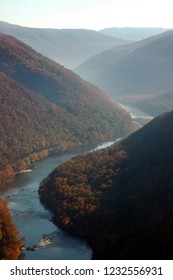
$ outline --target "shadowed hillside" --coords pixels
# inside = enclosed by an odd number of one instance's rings
[[[163,114],[156,118],[147,125],[124,140],[108,148],[77,157],[63,164],[54,170],[42,183],[39,190],[41,201],[54,213],[54,221],[63,228],[68,231],[87,239],[93,250],[93,259],[172,259],[173,255],[173,242],[172,238],[173,224],[173,176],[172,172],[173,164],[172,160],[173,148],[173,110],[172,112]]]

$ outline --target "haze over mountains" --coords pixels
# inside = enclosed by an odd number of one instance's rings
[[[109,49],[115,46],[125,44],[129,41],[125,40],[108,36],[92,30],[78,29],[59,29],[29,28],[11,24],[0,21],[0,32],[8,35],[12,35],[30,46],[39,52],[61,64],[66,67],[72,69],[76,67],[83,62],[88,58],[104,50]]]
[[[63,164],[53,171],[42,183],[39,191],[42,202],[53,212],[55,222],[67,231],[87,239],[93,250],[93,259],[172,259],[173,255],[173,243],[172,239],[173,223],[173,186],[172,188],[173,175],[172,171],[173,167],[172,157],[173,151],[173,112],[163,114],[156,118],[144,127],[131,135],[124,140],[117,143],[108,148],[77,157]]]
[[[158,28],[134,27],[127,27],[121,28],[114,27],[110,28],[107,28],[100,30],[101,33],[109,36],[113,36],[126,40],[133,41],[137,41],[150,37],[154,36],[167,31],[168,29],[162,28]]]
[[[111,50],[105,51],[89,59],[77,68],[76,70],[82,77],[104,89],[116,101],[120,96],[122,101],[124,95],[124,100],[127,100],[127,96],[139,98],[150,95],[151,96],[160,94],[172,90],[173,86],[172,71],[173,73],[173,31],[171,30],[156,36],[131,44],[120,47],[111,48]]]
[[[8,164],[15,163],[15,160],[26,159],[22,162],[21,167],[15,165],[13,169],[20,168],[25,168],[28,164],[38,158],[46,155],[50,151],[57,151],[61,152],[91,145],[128,133],[133,126],[130,116],[123,110],[112,102],[103,91],[88,83],[83,80],[77,75],[38,53],[20,41],[10,36],[4,35],[0,35],[0,58],[1,62],[0,67],[0,78],[1,82],[0,86],[1,130],[1,150],[0,167],[2,171],[0,175],[0,179],[4,180],[9,175],[13,174],[13,170],[9,168]]]
[[[173,89],[164,93],[152,96],[131,96],[124,98],[126,97],[118,97],[119,101],[132,106],[136,107],[142,111],[143,111],[152,116],[156,116],[164,112],[167,112],[172,110],[173,108]]]

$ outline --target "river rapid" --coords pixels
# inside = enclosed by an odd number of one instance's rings
[[[4,185],[2,189],[6,190],[0,194],[3,198],[7,200],[10,211],[13,217],[13,220],[19,229],[21,237],[25,236],[26,240],[25,247],[28,249],[30,246],[30,250],[24,249],[23,252],[23,259],[28,260],[84,260],[91,259],[92,255],[92,251],[84,240],[72,236],[63,231],[53,224],[51,220],[52,214],[44,208],[39,199],[38,192],[39,185],[43,179],[47,177],[50,172],[56,167],[62,163],[77,155],[76,153],[67,153],[63,155],[56,155],[47,157],[34,165],[31,170],[26,171],[22,173],[17,174],[13,182]],[[108,142],[99,146],[95,150],[110,146],[114,142]],[[140,117],[139,111],[143,118],[145,113],[138,110],[138,117]],[[135,118],[134,112],[131,107],[131,115]],[[126,110],[130,111],[127,107]]]

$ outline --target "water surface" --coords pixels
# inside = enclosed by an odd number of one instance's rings
[[[88,246],[85,241],[70,235],[60,229],[51,222],[51,213],[45,209],[39,200],[38,189],[40,182],[56,167],[61,163],[68,160],[76,154],[69,153],[69,154],[58,156],[50,156],[34,165],[32,172],[17,174],[16,178],[13,183],[7,185],[8,191],[7,191],[1,195],[7,200],[10,211],[12,214],[14,222],[21,231],[21,235],[26,237],[25,247],[31,247],[37,244],[38,250],[36,251],[28,251],[24,250],[24,259],[52,259],[56,260],[77,259],[91,259],[92,253],[91,249]]]

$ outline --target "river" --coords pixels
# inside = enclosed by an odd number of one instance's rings
[[[119,103],[120,106],[128,112],[129,112],[132,118],[134,119],[138,119],[138,118],[151,120],[153,117],[154,116],[149,115],[146,113],[145,113],[142,111],[136,108],[132,107],[128,105],[126,105]]]
[[[5,198],[8,202],[8,206],[13,217],[14,222],[20,230],[20,235],[26,237],[25,248],[36,246],[38,250],[34,251],[23,250],[24,255],[22,259],[29,260],[41,260],[45,259],[54,260],[73,260],[77,259],[84,260],[91,259],[92,252],[84,240],[75,237],[68,234],[60,229],[51,222],[52,214],[44,208],[39,199],[38,192],[38,188],[41,181],[56,167],[63,162],[67,161],[72,157],[78,155],[74,153],[67,153],[63,155],[50,156],[33,165],[32,170],[28,170],[28,172],[17,174],[14,181],[3,186],[6,191],[1,193],[1,197]],[[112,144],[114,142],[107,142],[107,143],[100,145],[94,150],[103,148]]]
[[[39,199],[38,192],[38,188],[41,181],[48,176],[51,171],[60,164],[68,160],[78,154],[72,153],[67,153],[63,155],[50,156],[33,165],[32,170],[28,170],[28,172],[17,174],[15,180],[9,184],[4,185],[3,188],[7,190],[0,195],[7,200],[10,211],[13,217],[14,222],[20,230],[20,235],[26,238],[25,248],[36,246],[37,250],[33,251],[23,250],[24,255],[22,259],[29,260],[42,260],[46,259],[51,260],[84,260],[91,259],[92,255],[92,252],[85,241],[70,235],[60,229],[51,222],[52,214],[44,208]],[[112,142],[107,142],[107,143],[100,145],[94,150],[104,148],[114,143]]]

